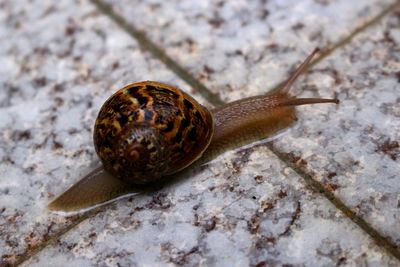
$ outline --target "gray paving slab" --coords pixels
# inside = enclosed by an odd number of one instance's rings
[[[393,13],[376,26],[365,31],[342,49],[334,53],[315,67],[307,79],[304,96],[325,95],[333,88],[342,102],[337,109],[317,110],[312,107],[304,107],[299,118],[301,122],[289,135],[277,141],[276,145],[279,150],[289,153],[321,182],[376,229],[400,247],[400,167],[399,163],[400,157],[400,112],[400,85],[399,81],[400,61],[400,34],[399,30],[400,20],[397,13]]]
[[[264,147],[258,147],[230,153],[220,157],[211,163],[203,170],[156,193],[120,201],[108,209],[87,220],[58,240],[56,244],[46,248],[22,266],[48,266],[65,263],[82,266],[282,266],[286,265],[301,266],[333,266],[337,265],[358,266],[396,266],[397,262],[383,250],[375,245],[374,241],[332,205],[328,200],[306,188],[301,178]]]
[[[277,148],[289,154],[311,174],[339,197],[369,223],[396,244],[400,246],[399,165],[399,97],[399,52],[398,12],[393,7],[393,12],[382,22],[363,33],[356,39],[316,65],[305,79],[296,86],[292,93],[304,97],[329,97],[337,93],[341,103],[340,107],[312,106],[300,108],[298,128],[276,142]],[[396,1],[363,1],[351,2],[339,1],[254,1],[250,3],[243,1],[217,2],[203,1],[196,4],[178,1],[174,5],[161,1],[147,2],[138,0],[134,6],[125,2],[107,1],[128,21],[148,35],[169,54],[226,101],[266,92],[284,80],[293,69],[314,47],[329,48],[369,21]]]
[[[1,2],[0,17],[0,59],[2,63],[0,79],[0,240],[0,265],[14,262],[22,255],[40,246],[54,234],[72,223],[77,217],[66,218],[49,214],[46,208],[47,203],[78,180],[80,176],[98,164],[92,143],[91,132],[99,107],[110,94],[127,83],[142,80],[156,80],[179,85],[183,89],[190,89],[164,66],[139,49],[137,43],[88,2],[72,3],[68,1],[38,1],[34,2],[18,1]]]
[[[345,0],[321,1],[308,0],[302,1],[289,0],[279,1],[248,1],[244,0],[226,1],[164,1],[160,0],[150,1],[121,1],[107,0],[117,12],[138,29],[143,31],[157,44],[215,93],[219,94],[223,100],[229,101],[266,92],[284,80],[293,69],[298,64],[316,47],[328,48],[345,38],[396,1],[392,0],[363,0],[350,2]]]
[[[261,266],[290,264],[298,266],[333,265],[350,265],[395,266],[399,263],[324,198],[307,189],[302,179],[263,146],[255,147],[223,155],[197,173],[155,193],[142,195],[118,201],[73,228],[50,245],[46,243],[79,220],[79,216],[65,217],[49,213],[45,208],[49,200],[75,182],[80,176],[98,164],[91,141],[91,130],[98,108],[111,92],[129,82],[148,79],[172,83],[189,90],[188,86],[163,65],[139,48],[135,41],[88,2],[13,2],[2,3],[0,14],[0,57],[5,67],[0,72],[0,137],[0,191],[0,265],[12,264],[26,258],[25,266],[75,265],[79,266],[160,265],[244,265]],[[399,195],[395,176],[398,153],[398,115],[396,94],[398,65],[398,16],[393,15],[315,67],[297,92],[303,96],[329,96],[336,90],[343,104],[338,108],[324,106],[304,108],[299,112],[300,123],[274,143],[277,148],[292,155],[294,159],[379,230],[398,244]],[[282,80],[293,67],[315,46],[330,46],[380,12],[393,1],[306,1],[302,4],[290,1],[245,4],[240,1],[214,3],[203,1],[191,6],[182,2],[149,2],[139,1],[132,3],[116,2],[113,7],[145,32],[180,63],[226,101],[267,91]],[[30,259],[27,255],[39,248],[40,252]],[[234,31],[240,27],[240,39]],[[204,101],[191,89],[197,99]]]

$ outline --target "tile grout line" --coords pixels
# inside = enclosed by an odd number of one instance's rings
[[[393,256],[400,261],[400,252],[397,245],[386,237],[381,234],[373,227],[354,211],[345,204],[340,198],[336,197],[333,193],[326,189],[322,183],[316,180],[308,173],[303,169],[294,163],[293,162],[293,158],[288,153],[282,152],[278,150],[271,144],[266,144],[267,147],[282,161],[288,166],[294,170],[297,174],[303,178],[306,183],[312,191],[322,194],[326,198],[338,209],[348,218],[352,221],[372,238],[378,246],[382,247]]]
[[[114,11],[112,7],[101,0],[91,0],[104,14],[108,16],[130,35],[136,39],[141,47],[151,53],[153,56],[161,61],[177,75],[198,91],[204,97],[213,105],[218,106],[225,103],[218,95],[213,93],[203,84],[195,78],[185,69],[174,60],[167,55],[164,50],[148,38],[144,32],[139,30]],[[265,145],[282,161],[291,168],[299,175],[303,178],[313,191],[321,194],[326,198],[338,209],[344,213],[344,215],[350,219],[372,238],[378,245],[386,249],[391,255],[400,260],[400,251],[397,249],[397,245],[382,235],[348,207],[345,204],[345,203],[325,188],[323,184],[312,178],[312,176],[291,162],[290,158],[286,153],[279,151],[270,144]],[[328,49],[324,49],[319,57],[312,62],[311,66],[313,66],[328,56],[336,50],[352,41],[353,38],[363,31],[379,22],[384,17],[390,13],[395,8],[399,6],[399,2],[394,2],[372,19],[356,29],[348,36],[338,42]],[[270,91],[276,90],[282,85],[279,84]]]
[[[314,60],[313,60],[309,66],[310,69],[312,67],[327,57],[339,48],[340,48],[351,42],[355,36],[372,26],[373,26],[394,10],[396,8],[400,6],[400,2],[394,2],[394,3],[386,7],[383,11],[373,18],[354,30],[347,36],[331,46],[326,48],[321,48],[320,55]],[[277,85],[272,88],[269,92],[274,92],[279,90],[281,86],[286,82],[284,81]]]
[[[150,52],[154,57],[162,62],[179,77],[200,93],[203,97],[207,99],[212,105],[217,106],[224,104],[217,94],[212,93],[208,88],[174,60],[165,53],[164,50],[159,47],[146,36],[146,34],[127,22],[124,18],[116,13],[109,4],[107,4],[100,0],[91,0],[92,3],[104,14],[112,19],[118,26],[124,30],[129,34],[136,39],[142,49]]]
[[[109,17],[119,26],[137,40],[141,47],[149,52],[156,58],[162,62],[179,77],[195,89],[214,106],[219,106],[224,104],[219,95],[212,93],[207,87],[171,58],[160,48],[147,37],[144,32],[137,29],[130,24],[121,16],[114,12],[110,6],[100,0],[90,0],[103,14]],[[291,162],[290,157],[285,153],[274,148],[273,143],[265,145],[283,162],[291,168],[300,176],[303,178],[312,190],[323,195],[338,209],[342,211],[345,215],[369,235],[380,246],[384,247],[391,255],[400,260],[400,252],[395,244],[383,236],[341,201],[337,198],[320,183],[312,178],[312,176],[296,165]],[[41,245],[29,252],[21,254],[20,258],[11,265],[16,266],[22,264],[48,246],[55,243],[59,238],[73,229],[82,222],[106,209],[112,203],[97,208],[84,214],[75,221],[61,231],[42,243]],[[347,44],[359,33],[378,22],[385,16],[390,13],[392,9],[400,4],[395,2],[378,15],[368,22],[354,31],[347,37],[343,39],[328,49],[323,51],[320,57],[313,61],[310,67],[314,65],[329,55],[338,48]],[[277,90],[282,83],[274,87],[271,91]]]
[[[82,222],[89,218],[93,217],[94,216],[102,211],[106,209],[115,202],[111,202],[108,204],[100,206],[80,215],[74,215],[78,217],[76,220],[71,219],[73,220],[71,224],[64,228],[60,231],[57,232],[48,239],[44,241],[39,245],[35,248],[22,254],[20,254],[21,256],[10,266],[17,266],[22,264],[31,258],[50,245],[56,243],[60,237],[66,234],[71,230],[73,229]]]

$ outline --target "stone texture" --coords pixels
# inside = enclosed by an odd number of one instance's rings
[[[400,112],[399,82],[400,60],[398,34],[400,19],[397,13],[393,13],[376,26],[365,31],[351,43],[333,54],[315,67],[307,79],[307,86],[304,90],[304,96],[325,95],[333,88],[341,102],[337,109],[333,108],[319,110],[312,107],[304,107],[300,113],[300,122],[290,135],[277,141],[276,145],[281,150],[292,153],[295,158],[301,157],[303,166],[348,205],[376,229],[400,246],[400,188],[399,179],[400,167],[399,163],[400,157]]]
[[[184,89],[189,88],[169,70],[138,47],[136,42],[87,1],[61,1],[54,3],[43,1],[12,1],[0,3],[0,130],[0,266],[26,259],[24,266],[75,265],[79,266],[158,265],[196,265],[277,266],[285,264],[313,266],[350,265],[395,266],[399,263],[325,199],[306,188],[303,180],[262,145],[251,146],[241,151],[227,153],[187,177],[161,190],[120,200],[94,213],[66,234],[60,235],[84,217],[53,214],[47,212],[46,205],[52,198],[78,180],[80,176],[99,164],[91,142],[91,130],[98,108],[112,92],[129,82],[150,79],[175,84]],[[355,210],[379,231],[399,245],[399,190],[398,186],[399,130],[399,99],[397,95],[399,68],[399,15],[395,12],[379,24],[367,30],[354,40],[315,66],[293,92],[302,96],[332,96],[335,91],[342,103],[339,107],[322,105],[299,108],[299,124],[274,142],[277,149],[290,154],[295,161]],[[174,58],[226,101],[265,92],[286,78],[288,74],[315,46],[325,47],[333,45],[395,1],[337,1],[194,1],[189,3],[184,1],[156,1],[112,2],[116,10],[145,32]],[[46,245],[47,241],[59,235],[54,244]],[[31,258],[27,255],[39,248],[40,252]],[[205,103],[192,89],[196,98]]]
[[[129,82],[144,80],[155,80],[178,84],[183,89],[189,87],[180,81],[164,66],[139,49],[135,41],[86,1],[80,2],[60,1],[56,3],[49,1],[39,1],[26,3],[26,1],[9,1],[1,3],[0,18],[0,59],[2,63],[0,79],[0,248],[0,263],[11,263],[27,250],[31,251],[77,218],[55,216],[47,212],[46,205],[53,198],[71,185],[98,163],[91,140],[92,127],[99,108],[106,98],[114,91]]]
[[[251,148],[221,156],[187,179],[183,179],[172,185],[153,194],[132,197],[121,201],[86,221],[60,239],[55,245],[47,248],[22,266],[49,266],[55,263],[67,263],[82,266],[259,266],[273,266],[292,265],[296,266],[373,265],[395,266],[396,261],[375,245],[371,239],[324,198],[306,189],[301,178],[288,168],[264,147]]]
[[[338,107],[320,105],[299,108],[299,125],[277,141],[278,149],[292,154],[294,160],[303,159],[302,166],[382,233],[400,246],[400,190],[398,181],[400,149],[399,99],[398,95],[400,66],[399,61],[399,18],[398,11],[393,10],[392,14],[379,24],[367,30],[353,41],[316,65],[305,79],[292,90],[295,95],[306,97],[329,97],[337,93],[342,105]],[[144,31],[173,57],[224,99],[228,101],[265,92],[288,77],[288,73],[315,47],[327,48],[340,41],[395,1],[358,1],[351,4],[347,1],[287,1],[201,1],[196,4],[179,1],[172,4],[161,1],[137,1],[134,6],[124,2],[107,1],[133,25]]]
[[[173,58],[189,70],[197,78],[205,83],[213,92],[217,93],[226,101],[236,100],[247,96],[264,93],[287,78],[290,71],[316,47],[325,48],[329,47],[346,37],[353,31],[381,12],[384,8],[395,2],[394,0],[361,0],[350,3],[346,0],[338,0],[322,1],[318,0],[250,1],[243,0],[227,1],[164,1],[160,0],[146,1],[121,1],[107,0],[125,19],[144,32]]]

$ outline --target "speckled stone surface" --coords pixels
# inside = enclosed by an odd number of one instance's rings
[[[395,265],[396,261],[384,253],[355,225],[346,218],[325,199],[318,195],[307,190],[298,176],[264,147],[252,148],[218,158],[200,172],[154,194],[124,200],[85,222],[59,240],[55,246],[45,250],[27,262],[26,266],[43,266],[55,263],[67,263],[82,266],[163,266],[167,265],[190,266],[277,266],[293,264],[297,266],[331,266],[345,264],[356,266],[365,265]],[[47,260],[54,259],[54,263]]]
[[[91,141],[92,126],[99,107],[112,92],[129,82],[150,79],[175,84],[185,90],[191,89],[165,66],[138,47],[137,42],[88,1],[48,3],[44,1],[11,1],[0,3],[0,150],[0,267],[23,261],[23,266],[162,266],[166,265],[203,266],[279,266],[286,264],[297,266],[398,266],[399,262],[326,199],[308,188],[301,177],[262,145],[223,155],[191,175],[157,192],[134,196],[109,205],[90,215],[65,217],[47,212],[45,204],[98,164]],[[322,183],[383,235],[400,246],[399,145],[399,11],[392,13],[320,62],[310,72],[306,79],[299,82],[293,92],[304,97],[332,96],[335,91],[342,102],[339,107],[322,105],[299,108],[299,123],[274,143],[275,148],[292,156],[298,165]],[[395,1],[343,1],[182,1],[161,1],[109,2],[128,20],[142,30],[170,55],[226,101],[267,91],[280,82],[316,46],[332,46]],[[195,92],[189,92],[202,102],[208,104]]]
[[[99,107],[112,92],[129,82],[144,80],[156,80],[179,85],[183,90],[189,87],[180,81],[164,66],[139,49],[135,41],[122,31],[108,18],[97,11],[94,6],[87,2],[71,4],[69,0],[56,3],[38,1],[30,3],[14,1],[1,3],[0,20],[0,59],[2,63],[0,79],[0,240],[0,266],[7,263],[12,263],[23,254],[34,249],[77,218],[66,218],[49,214],[46,208],[48,202],[78,180],[80,176],[98,164],[92,143],[91,132]]]
[[[278,149],[293,154],[295,158],[301,157],[301,164],[319,180],[375,228],[393,241],[400,247],[400,110],[400,33],[399,29],[400,17],[398,13],[394,13],[374,27],[369,29],[356,38],[353,42],[334,53],[315,67],[308,77],[303,96],[327,95],[332,88],[337,94],[342,104],[336,109],[304,107],[299,115],[301,123],[288,135],[276,142]]]
[[[301,123],[287,136],[278,140],[277,148],[287,153],[292,152],[295,159],[302,157],[305,167],[360,215],[400,246],[400,194],[399,177],[400,169],[398,161],[400,156],[399,137],[400,128],[399,111],[399,57],[400,41],[398,12],[394,12],[391,16],[362,34],[349,44],[318,64],[293,92],[297,95],[305,97],[328,97],[336,93],[342,102],[339,107],[315,106],[301,107],[299,115]],[[315,47],[325,48],[333,45],[395,1],[357,1],[350,5],[345,1],[255,1],[249,3],[245,1],[201,1],[196,4],[178,1],[173,5],[159,0],[151,3],[139,1],[135,6],[119,2],[113,5],[127,20],[144,31],[170,54],[215,92],[219,92],[224,100],[231,100],[267,91],[287,77],[287,73]]]
[[[311,51],[316,47],[327,48],[344,38],[395,1],[391,0],[360,0],[351,2],[344,0],[317,0],[249,1],[245,0],[223,1],[164,1],[160,0],[148,1],[122,1],[106,0],[128,21],[147,34],[171,56],[190,71],[197,78],[205,83],[214,92],[219,94],[223,100],[228,101],[239,99],[246,96],[264,93],[287,78],[288,74]]]

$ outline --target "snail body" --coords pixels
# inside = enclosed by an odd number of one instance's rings
[[[96,151],[104,166],[90,173],[48,205],[50,209],[68,211],[80,209],[106,201],[133,190],[140,190],[140,186],[166,179],[186,168],[199,159],[206,161],[228,149],[259,140],[268,137],[289,126],[296,120],[295,109],[297,105],[321,103],[338,103],[338,99],[304,98],[296,98],[288,94],[289,89],[297,78],[306,68],[318,50],[316,49],[306,59],[284,85],[276,92],[235,101],[209,111],[189,95],[175,87],[152,81],[139,82],[128,85],[114,93],[103,105],[96,120],[93,137]]]

